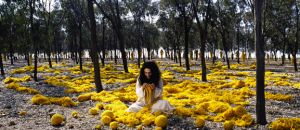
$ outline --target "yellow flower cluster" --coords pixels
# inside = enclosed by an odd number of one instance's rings
[[[5,87],[9,89],[14,89],[15,90],[23,93],[36,94],[40,94],[40,92],[38,90],[31,88],[23,86],[20,85],[20,84],[13,82],[10,83]]]
[[[266,98],[269,99],[280,101],[289,101],[293,99],[292,95],[286,95],[278,93],[279,94],[274,94],[267,92],[265,92]]]
[[[269,125],[269,128],[273,130],[299,130],[300,128],[300,118],[278,118]]]
[[[21,78],[19,78],[9,77],[5,78],[3,82],[6,84],[13,82],[24,82],[32,80],[31,79],[31,77],[27,75]]]
[[[234,122],[236,126],[240,126],[243,127],[251,125],[253,123],[253,119],[251,115],[249,114],[247,114],[247,112],[244,107],[240,106],[238,106],[236,107],[227,109],[225,112],[221,113],[214,117],[214,121],[218,122],[225,121],[232,121]],[[226,127],[228,127],[227,125]]]
[[[155,125],[158,127],[162,127],[163,128],[167,126],[168,122],[168,118],[164,115],[160,115],[156,117],[155,120]]]
[[[31,100],[32,104],[39,105],[39,104],[44,105],[55,104],[60,105],[64,107],[69,107],[76,106],[77,104],[77,103],[73,101],[70,97],[63,97],[59,98],[53,97],[48,97],[38,94],[36,95],[34,95]]]
[[[78,78],[71,79],[69,76],[55,76],[53,77],[47,76],[45,82],[54,86],[60,86],[68,88],[68,89],[64,91],[67,93],[79,93],[92,91],[90,90],[95,87],[95,86],[91,84],[95,81],[89,76],[85,76]]]
[[[60,114],[57,113],[55,114],[51,117],[51,125],[56,126],[58,126],[62,124],[64,120],[64,116]]]
[[[34,70],[34,66],[24,66],[26,67],[22,67],[17,69],[12,70],[12,72],[10,73],[14,74],[18,74],[30,71],[33,71]]]

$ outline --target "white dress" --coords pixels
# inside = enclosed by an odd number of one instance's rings
[[[158,86],[159,87],[155,87],[154,98],[157,99],[157,98],[160,99],[156,101],[151,107],[151,112],[153,113],[159,111],[165,112],[168,113],[172,112],[175,108],[171,106],[169,102],[161,99],[162,97],[163,83],[161,79],[160,80]],[[145,96],[141,85],[140,84],[138,79],[137,78],[136,87],[136,93],[138,97],[137,101],[130,106],[127,110],[127,112],[137,112],[145,106],[146,106]]]

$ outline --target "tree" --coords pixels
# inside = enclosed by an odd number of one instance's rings
[[[31,39],[30,39],[33,45],[34,51],[34,80],[36,81],[38,80],[37,75],[37,68],[38,52],[37,41],[38,35],[37,31],[38,32],[39,25],[38,21],[35,25],[34,23],[34,19],[33,17],[35,10],[35,2],[37,1],[33,0],[31,0],[29,1],[30,13],[30,31]]]
[[[99,0],[99,2],[98,2],[95,0],[93,0],[96,4],[98,8],[99,8],[101,12],[111,23],[115,32],[117,35],[119,41],[119,45],[122,57],[123,64],[124,70],[127,74],[129,72],[128,69],[126,54],[125,49],[125,44],[123,28],[121,17],[122,13],[121,11],[124,10],[121,6],[119,1],[117,0]]]
[[[295,38],[295,42],[294,46],[293,53],[292,52],[293,58],[294,70],[297,71],[298,71],[297,64],[297,59],[296,55],[298,51],[299,37],[299,11],[297,3],[297,2],[296,0],[294,1],[295,7],[296,18],[295,16],[296,20],[296,29]]]
[[[136,34],[135,36],[137,41],[137,45],[136,47],[138,51],[138,67],[140,67],[141,54],[142,52],[141,48],[143,41],[143,32],[142,32],[144,27],[143,23],[142,18],[145,18],[146,13],[146,9],[147,9],[151,1],[149,0],[126,0],[125,2],[126,6],[131,12],[133,14],[135,29]],[[149,51],[148,49],[148,53],[150,53]],[[148,45],[150,45],[149,43]]]
[[[94,78],[96,87],[96,91],[99,92],[103,90],[102,84],[101,81],[100,73],[98,56],[97,51],[97,44],[96,27],[96,23],[94,14],[93,1],[94,0],[88,0],[88,11],[90,24],[91,40],[92,40],[91,43],[91,56],[94,68]]]
[[[266,118],[265,107],[265,98],[264,89],[265,85],[264,81],[265,77],[265,63],[264,42],[262,34],[262,14],[263,10],[262,8],[263,4],[263,0],[256,0],[254,1],[255,15],[254,19],[255,23],[255,31],[256,59],[256,67],[257,65],[256,74],[256,113],[257,123],[263,125],[267,124]]]
[[[199,19],[198,14],[198,10],[197,6],[199,5],[199,0],[192,0],[192,4],[194,16],[196,18],[198,30],[199,30],[201,41],[200,50],[200,54],[202,70],[202,81],[207,81],[206,74],[206,70],[205,55],[204,57],[205,51],[205,44],[207,41],[208,23],[210,18],[209,17],[210,11],[210,7],[211,1],[209,0],[208,1],[206,10],[205,15],[205,19],[203,19],[204,25],[204,29],[202,26]]]
[[[221,1],[217,1],[217,10],[218,14],[216,24],[217,22],[217,27],[222,38],[222,42],[223,48],[225,52],[225,56],[227,64],[227,68],[230,69],[230,63],[228,55],[228,52],[230,48],[229,43],[228,45],[230,38],[230,32],[232,28],[234,23],[233,22],[233,16],[235,12],[235,6],[232,1],[227,0],[223,0]]]

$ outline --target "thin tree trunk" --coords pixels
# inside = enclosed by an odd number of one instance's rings
[[[228,69],[230,69],[230,64],[228,56],[228,51],[226,39],[225,32],[224,30],[222,34],[222,39],[223,47],[225,52],[225,56],[227,64]]]
[[[178,47],[177,52],[178,50],[178,58],[180,66],[182,66],[181,57],[181,50],[179,46],[176,47]]]
[[[187,72],[189,70],[190,70],[189,58],[188,54],[189,50],[189,32],[190,30],[187,24],[188,24],[187,21],[188,23],[187,19],[187,15],[186,17],[184,13],[184,19],[185,33],[184,38],[185,44],[184,44],[185,46],[184,51],[185,63]]]
[[[5,76],[3,64],[2,57],[2,53],[0,48],[0,63],[1,75],[4,77]]]
[[[117,53],[116,55],[117,51],[115,47],[114,54],[114,59],[116,65],[117,63]]]
[[[282,61],[282,65],[286,64],[285,63],[285,54],[286,40],[286,34],[284,34],[284,41],[283,46],[282,50],[283,48]]]
[[[48,63],[49,63],[49,68],[52,68],[52,63],[51,63],[51,53],[50,50],[48,51]],[[49,48],[50,49],[50,48]]]
[[[98,56],[97,51],[97,44],[96,27],[96,23],[94,14],[93,1],[94,0],[88,0],[88,12],[90,20],[90,24],[91,38],[92,41],[91,46],[91,57],[93,62],[94,70],[94,78],[97,92],[101,92],[103,90],[101,80],[100,73]]]
[[[82,67],[82,63],[83,65],[82,60],[82,24],[80,21],[79,26],[79,47],[78,51],[79,55],[79,60],[80,70],[82,71],[83,70]]]
[[[207,35],[208,23],[210,8],[210,2],[211,2],[210,0],[208,1],[208,5],[206,11],[205,21],[204,26],[204,30],[202,29],[199,18],[197,14],[198,11],[197,10],[198,0],[195,2],[197,3],[193,2],[194,16],[196,18],[197,24],[201,37],[200,53],[202,74],[202,81],[206,82],[207,80],[206,74],[206,70],[205,55],[204,57],[205,53],[205,44],[207,40]]]
[[[101,59],[102,65],[104,68],[105,64],[105,52],[106,54],[105,49],[105,30],[106,28],[105,23],[105,19],[103,16],[102,23],[103,27],[102,28],[102,55],[103,55]]]
[[[239,53],[240,45],[239,41],[240,42],[239,34],[240,28],[239,30],[239,25],[236,26],[238,26],[237,31],[237,42],[236,40],[237,44],[237,48],[238,46],[237,51],[237,63],[240,64],[240,57],[239,59],[240,51]]]
[[[265,98],[264,91],[265,83],[264,85],[265,75],[265,64],[264,41],[262,35],[262,27],[261,16],[263,11],[262,7],[263,3],[263,0],[255,0],[255,18],[254,16],[255,22],[255,31],[256,59],[256,63],[257,67],[256,72],[256,115],[257,123],[261,125],[263,125],[267,124],[266,118],[265,107]]]
[[[297,59],[296,55],[298,50],[298,46],[299,34],[298,36],[299,32],[299,12],[296,0],[295,0],[296,10],[296,16],[297,14],[296,21],[296,39],[294,49],[293,56],[293,60],[294,68],[296,72],[298,71],[297,64]]]
[[[10,41],[9,47],[10,45],[9,49],[10,47],[9,51],[10,49],[10,55],[11,65],[14,65],[14,56],[13,52],[14,54],[13,49],[12,41]]]
[[[36,36],[34,27],[35,25],[33,23],[33,17],[35,10],[34,12],[35,6],[35,0],[31,0],[29,1],[30,11],[30,17],[31,33],[31,41],[33,45],[34,51],[34,80],[37,81],[38,81],[37,76],[37,62],[38,58],[37,54],[38,55],[37,47],[36,43],[37,44],[34,37],[35,34]]]

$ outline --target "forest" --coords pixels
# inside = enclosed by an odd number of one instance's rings
[[[102,129],[173,130],[182,129],[186,130],[199,129],[204,130],[225,129],[296,130],[300,129],[300,104],[299,39],[299,13],[300,0],[0,0],[0,129],[21,129],[51,130],[62,129],[94,130]],[[171,106],[172,111],[166,111],[162,110],[153,112],[155,104],[161,101],[166,102]],[[137,112],[127,112],[131,107],[144,99],[146,104]],[[150,63],[154,63],[159,69],[157,74],[154,69],[146,65]],[[139,97],[139,84],[142,88],[143,97]],[[143,76],[150,87],[146,87],[139,82],[144,83]],[[147,69],[151,70],[149,79],[146,73]],[[157,90],[161,91],[156,99]],[[156,78],[162,79],[157,84]],[[147,105],[149,97],[151,102]]]

